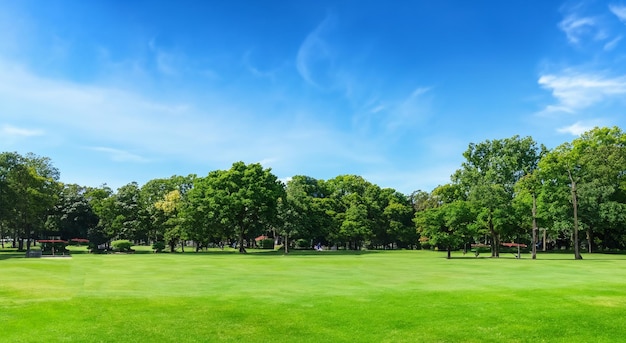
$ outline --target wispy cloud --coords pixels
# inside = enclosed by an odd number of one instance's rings
[[[166,50],[158,46],[154,37],[153,39],[148,42],[149,49],[154,53],[154,57],[157,69],[161,73],[167,76],[178,76],[181,71],[179,66],[180,64],[180,55]]]
[[[385,156],[380,146],[352,132],[344,132],[330,121],[320,120],[320,109],[292,99],[288,108],[278,110],[272,101],[268,104],[251,101],[241,104],[228,100],[241,98],[241,94],[214,89],[211,97],[192,97],[187,104],[151,96],[140,92],[108,86],[87,85],[39,76],[26,68],[0,59],[0,102],[7,108],[16,108],[3,120],[15,122],[15,127],[23,127],[19,113],[29,113],[28,122],[46,126],[46,134],[54,135],[59,142],[59,150],[69,146],[91,146],[84,158],[95,159],[94,164],[109,161],[157,164],[166,161],[201,166],[199,171],[189,170],[185,171],[203,173],[207,170],[226,168],[234,161],[242,160],[248,162],[262,161],[272,168],[279,177],[297,174],[325,175],[330,168],[340,168],[346,164],[353,165],[357,174],[361,165],[377,165]],[[25,134],[34,132],[4,128],[12,132]],[[94,152],[100,153],[107,158],[97,159]],[[156,177],[164,176],[155,169]],[[77,159],[81,152],[74,149]],[[250,99],[254,99],[252,94],[245,94]]]
[[[601,125],[601,121],[586,122],[582,122],[580,121],[565,127],[557,128],[557,132],[566,134],[570,134],[574,136],[580,136],[581,134]]]
[[[411,130],[415,129],[417,125],[422,124],[429,118],[432,112],[431,104],[432,102],[431,87],[417,87],[411,91],[405,92],[399,96],[391,97],[382,97],[378,96],[371,98],[358,108],[355,111],[352,117],[352,124],[356,131],[370,139],[375,139],[380,141],[381,143],[386,142],[395,141],[401,138],[403,134]]]
[[[615,30],[619,30],[609,18],[609,14],[605,6],[603,11],[590,13],[590,8],[583,3],[573,6],[565,6],[560,10],[564,13],[563,18],[557,26],[564,32],[569,43],[581,48],[592,42],[604,44],[603,51],[611,51],[621,39],[621,35]],[[626,7],[615,5],[609,5],[608,9],[623,22],[626,22]]]
[[[569,42],[573,44],[579,44],[583,36],[586,36],[592,33],[597,25],[597,19],[590,17],[581,17],[575,13],[568,13],[564,18],[559,24],[559,28],[565,33]]]
[[[600,74],[586,73],[579,73],[567,71],[560,74],[553,74],[543,75],[539,78],[538,82],[540,86],[552,92],[552,95],[560,102],[555,106],[552,105],[545,109],[551,111],[560,111],[572,113],[606,100],[620,99],[626,92],[626,76],[607,76]]]
[[[91,150],[104,153],[108,155],[113,161],[118,162],[148,162],[148,159],[124,150],[117,149],[105,147],[92,147]]]
[[[9,125],[5,125],[0,129],[0,133],[4,136],[23,137],[28,137],[39,136],[44,135],[44,131],[39,129],[30,129],[20,128],[13,126]]]
[[[275,76],[276,70],[262,70],[255,66],[252,61],[252,51],[250,50],[243,55],[243,65],[250,73],[256,77],[265,78],[269,79],[274,80]]]
[[[609,10],[621,21],[626,24],[626,6],[622,5],[611,4],[610,6],[609,4]]]
[[[618,44],[622,39],[624,37],[622,36],[621,35],[616,37],[610,41],[606,43],[605,44],[603,48],[604,51],[612,51]]]
[[[323,79],[328,78],[331,71],[333,60],[333,56],[332,51],[325,37],[336,23],[336,17],[329,13],[324,20],[311,32],[307,36],[300,46],[296,58],[296,68],[301,77],[310,85],[320,88],[326,88],[328,85],[323,84]]]

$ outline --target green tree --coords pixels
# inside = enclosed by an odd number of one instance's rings
[[[517,135],[510,138],[497,140],[488,140],[477,144],[471,143],[468,149],[464,154],[466,161],[462,164],[462,168],[453,175],[454,182],[461,186],[467,195],[467,199],[473,203],[473,207],[478,209],[476,220],[491,237],[492,257],[499,257],[499,248],[502,236],[512,236],[516,230],[513,215],[514,211],[513,204],[516,183],[535,168],[541,152],[531,137],[521,138]]]
[[[457,248],[471,236],[471,228],[476,216],[473,212],[470,203],[455,195],[455,185],[444,185],[437,188],[430,194],[428,203],[433,205],[430,207],[425,207],[421,210],[415,213],[414,222],[418,233],[423,237],[422,242],[428,242],[429,245],[446,249],[447,253],[447,258],[450,259],[452,250]]]
[[[112,238],[107,233],[107,227],[113,220],[112,206],[109,206],[109,203],[114,201],[113,196],[112,198],[113,192],[107,185],[103,185],[97,188],[88,188],[85,193],[85,197],[96,215],[98,219],[97,225],[88,230],[88,238],[90,242],[90,247],[95,250],[98,246],[105,245]]]
[[[403,194],[391,189],[386,189],[382,192],[386,194],[386,203],[384,207],[383,214],[385,222],[385,236],[387,239],[382,241],[386,243],[395,242],[397,246],[403,248],[412,247],[418,243],[419,237],[413,225],[414,210],[409,198]]]
[[[328,207],[327,213],[332,219],[332,225],[328,238],[336,243],[345,243],[349,247],[356,250],[360,249],[363,242],[371,238],[373,234],[373,229],[377,223],[377,220],[382,218],[382,210],[376,201],[380,192],[380,188],[370,183],[361,177],[354,175],[340,175],[326,182],[329,192],[329,199],[326,204]]]
[[[30,153],[25,156],[15,153],[3,153],[0,157],[0,192],[6,196],[2,201],[5,207],[0,212],[2,224],[13,228],[13,243],[18,242],[18,249],[23,250],[24,239],[26,239],[26,249],[30,250],[31,241],[42,233],[47,217],[51,212],[58,196],[60,186],[58,182],[59,172],[52,164],[51,160],[46,157],[41,157]]]
[[[572,237],[575,259],[582,259],[580,252],[579,231],[581,227],[587,230],[587,245],[590,253],[594,243],[593,236],[594,227],[602,226],[603,218],[606,224],[621,222],[620,216],[616,215],[623,203],[624,195],[623,188],[624,178],[623,167],[626,162],[626,153],[625,149],[626,137],[618,127],[611,128],[596,128],[585,133],[570,143],[565,143],[554,149],[541,160],[540,167],[545,179],[545,187],[552,190],[552,207],[553,222],[566,224],[571,223]],[[564,193],[569,193],[571,222],[565,218]]]
[[[174,252],[177,244],[180,240],[184,240],[187,236],[185,231],[181,225],[181,219],[179,216],[179,211],[182,205],[182,198],[180,190],[176,189],[164,195],[162,200],[155,202],[155,208],[163,213],[165,218],[167,218],[163,224],[165,227],[164,238],[166,242],[170,247],[170,251]]]
[[[87,238],[89,234],[88,232],[96,227],[98,223],[98,218],[93,209],[86,196],[88,188],[74,184],[65,184],[61,191],[57,202],[52,213],[48,218],[46,228],[50,236],[58,236],[64,240],[69,240],[73,238]]]
[[[263,233],[270,228],[277,226],[278,215],[278,199],[284,197],[284,189],[282,183],[272,174],[270,169],[265,169],[259,164],[246,164],[242,162],[235,162],[229,170],[221,170],[210,172],[207,177],[198,179],[194,187],[189,192],[189,204],[185,212],[185,217],[188,222],[195,227],[214,228],[236,237],[241,254],[246,252],[245,243],[253,236]]]

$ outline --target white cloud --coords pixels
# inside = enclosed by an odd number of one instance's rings
[[[618,44],[622,39],[623,37],[620,35],[605,44],[603,48],[605,52],[606,51],[612,51]]]
[[[147,43],[150,49],[154,54],[155,61],[157,69],[159,72],[167,76],[178,76],[180,73],[181,58],[180,54],[173,53],[157,46],[155,39],[155,37]]]
[[[319,88],[325,88],[323,80],[329,76],[330,68],[332,64],[332,53],[329,45],[325,39],[324,35],[335,25],[335,17],[329,14],[313,31],[309,33],[299,48],[296,59],[296,68],[301,77],[309,84]]]
[[[556,106],[549,106],[545,111],[551,111],[560,110],[566,112],[572,112],[589,107],[603,101],[621,98],[626,92],[626,76],[609,77],[599,74],[590,74],[578,73],[569,71],[561,74],[553,74],[543,75],[539,78],[538,82],[540,86],[552,92],[552,94],[560,103]]]
[[[254,65],[251,60],[252,51],[248,50],[243,56],[243,65],[250,73],[256,77],[263,78],[267,78],[271,80],[275,80],[275,75],[277,71],[276,69],[268,70],[261,70]]]
[[[574,136],[579,136],[585,132],[589,131],[595,127],[599,126],[599,122],[593,122],[595,123],[587,122],[580,122],[580,121],[568,126],[560,128],[557,129],[557,132],[570,134]]]
[[[612,4],[609,7],[610,11],[621,21],[626,24],[626,6],[622,5],[618,5]]]
[[[0,133],[4,136],[26,137],[40,136],[44,134],[44,131],[39,129],[28,129],[20,128],[13,126],[9,125],[5,125],[0,129]]]
[[[92,147],[91,150],[108,154],[113,161],[118,162],[148,162],[147,159],[135,154],[123,150],[105,147]]]
[[[570,13],[559,23],[559,27],[566,35],[569,42],[573,44],[577,44],[581,42],[582,37],[591,33],[597,24],[595,19],[591,17],[582,17],[582,18],[575,14]]]
[[[144,162],[155,166],[166,161],[186,166],[193,165],[200,170],[186,170],[201,174],[208,170],[227,168],[234,161],[263,161],[265,167],[271,167],[279,177],[298,174],[319,175],[350,165],[358,174],[362,165],[375,166],[384,159],[384,147],[388,142],[365,139],[358,133],[341,132],[332,121],[320,120],[320,108],[305,106],[294,99],[288,109],[277,112],[274,103],[257,103],[249,93],[249,104],[229,101],[240,97],[235,94],[216,89],[204,90],[201,97],[190,96],[190,103],[177,103],[138,92],[109,86],[89,85],[42,77],[21,66],[0,59],[0,103],[3,109],[11,109],[2,120],[11,121],[17,127],[35,125],[45,128],[45,133],[55,139],[55,154],[73,154],[71,160],[92,159],[90,169],[107,173],[101,165],[111,160],[123,162]],[[141,171],[162,178],[163,173],[155,169]],[[75,146],[90,146],[89,153],[83,153]],[[78,176],[81,166],[67,166]],[[101,180],[111,180],[110,176],[102,176]],[[28,124],[22,123],[27,112]]]

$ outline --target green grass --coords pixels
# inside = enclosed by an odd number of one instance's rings
[[[543,254],[536,260],[507,257],[497,259],[465,257],[459,253],[447,261],[444,253],[421,251],[368,252],[357,254],[346,252],[295,252],[288,256],[269,251],[238,255],[231,250],[203,253],[153,254],[147,253],[100,255],[74,254],[72,258],[23,259],[9,250],[0,254],[0,337],[6,342],[200,342],[501,342],[616,342],[626,337],[626,255],[586,255],[583,261],[574,261],[571,255]]]

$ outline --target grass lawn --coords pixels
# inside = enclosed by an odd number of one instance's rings
[[[534,261],[525,256],[520,261],[508,256],[498,259],[466,257],[457,252],[452,260],[445,260],[445,253],[417,251],[364,252],[360,254],[341,252],[296,252],[286,256],[271,252],[253,252],[246,255],[215,251],[206,253],[106,255],[74,254],[72,258],[25,259],[6,251],[0,254],[0,339],[7,342],[196,342],[205,341],[234,342],[621,342],[626,336],[626,255],[584,255],[585,260],[575,261],[571,255],[542,254]]]

